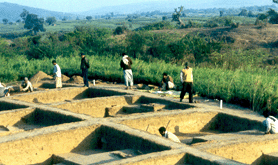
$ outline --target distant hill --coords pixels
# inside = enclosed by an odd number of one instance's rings
[[[42,9],[29,7],[11,3],[3,2],[5,3],[0,3],[0,22],[5,18],[9,20],[9,22],[14,22],[19,19],[21,19],[20,14],[22,13],[23,9],[25,9],[30,12],[28,13],[36,14],[40,17],[44,17],[44,18],[52,16],[56,17],[56,19],[62,19],[65,17],[68,19],[74,19],[78,16],[76,14],[64,13],[60,12],[56,12]]]
[[[276,7],[275,4],[270,1],[266,2],[262,0],[233,0],[229,2],[225,0],[214,0],[198,1],[190,0],[192,1],[178,0],[166,1],[160,0],[162,1],[152,1],[139,3],[135,3],[123,5],[114,6],[110,6],[98,8],[88,11],[84,12],[80,12],[79,14],[86,15],[104,15],[113,12],[116,14],[128,14],[146,12],[150,12],[158,10],[158,11],[167,12],[173,12],[175,7],[176,8],[180,6],[184,6],[184,9],[194,9],[199,10],[197,9],[219,8],[242,8],[250,6],[267,6],[273,5],[274,9]]]

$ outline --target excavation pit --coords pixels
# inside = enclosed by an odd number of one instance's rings
[[[28,136],[23,133],[19,134],[18,135],[10,138],[14,140],[8,140],[0,137],[0,152],[2,153],[0,156],[0,162],[4,164],[36,164],[40,163],[46,165],[62,163],[63,164],[82,164],[107,163],[123,159],[133,158],[139,155],[143,155],[172,149],[169,146],[159,143],[154,140],[149,140],[149,137],[142,138],[139,132],[134,133],[130,128],[120,126],[116,127],[97,124],[95,125],[84,126],[84,122],[74,125],[68,124],[58,131],[53,128],[48,130],[44,127],[44,131],[34,131],[33,136],[29,136],[24,138],[21,137]]]
[[[41,89],[52,89],[56,88],[56,83],[55,85],[54,79],[52,83],[50,82],[44,82],[33,84],[33,87]],[[78,85],[74,84],[67,83],[63,83],[62,86],[63,88],[70,87],[78,87]],[[80,85],[79,86],[80,88]]]
[[[16,109],[26,108],[29,106],[22,105],[15,103],[3,101],[0,101],[0,112],[3,111],[13,110]]]
[[[93,117],[108,117],[122,115],[126,115],[136,113],[153,112],[160,111],[164,111],[180,109],[187,109],[193,107],[189,105],[161,99],[136,95],[126,95],[124,96],[116,96],[97,98],[80,100],[76,101],[72,101],[54,104],[52,106],[62,109],[68,110],[76,113],[80,113],[89,115]]]
[[[58,102],[74,100],[78,100],[86,98],[90,98],[103,97],[118,95],[124,95],[127,93],[110,90],[109,90],[101,88],[94,88],[78,87],[75,87],[71,88],[66,88],[50,90],[37,92],[30,93],[16,96],[12,97],[13,99],[27,102],[32,103],[45,104],[49,104]]]
[[[188,110],[189,111],[171,112],[162,112],[158,114],[144,114],[135,116],[123,117],[119,118],[117,122],[128,126],[137,129],[141,130],[146,131],[152,134],[156,134],[160,136],[158,129],[162,126],[167,127],[167,130],[177,135],[181,142],[187,144],[206,142],[208,140],[202,139],[203,136],[210,135],[226,133],[236,132],[255,129],[262,130],[263,128],[262,123],[260,122],[223,113],[215,111],[205,112],[199,112]]]
[[[25,109],[19,109],[17,110],[0,112],[0,136],[3,136],[15,133],[32,130],[35,129],[40,128],[67,123],[82,121],[81,119],[75,117],[69,116],[64,115],[57,112],[48,111],[36,108],[27,108]]]

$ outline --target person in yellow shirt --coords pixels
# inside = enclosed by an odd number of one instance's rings
[[[189,63],[187,61],[185,64],[185,68],[181,70],[180,77],[182,85],[182,90],[180,96],[180,101],[181,103],[184,97],[186,92],[190,93],[189,94],[189,103],[193,103],[193,72],[192,74],[193,69],[189,67]]]

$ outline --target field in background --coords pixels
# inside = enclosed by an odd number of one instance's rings
[[[73,31],[76,26],[89,26],[105,28],[115,29],[116,27],[125,25],[128,29],[133,30],[147,25],[152,23],[156,23],[162,21],[161,17],[154,18],[144,17],[140,17],[136,19],[133,19],[131,23],[127,19],[123,18],[101,19],[94,19],[90,21],[86,20],[75,20],[61,21],[57,21],[54,25],[50,25],[44,24],[44,26],[46,30],[46,32],[68,32]],[[9,33],[21,33],[28,32],[28,30],[24,29],[24,24],[22,23],[15,23],[12,25],[9,24],[5,25],[1,23],[0,26],[0,34]],[[198,23],[202,25],[206,23],[208,20],[212,20],[220,17],[199,17],[193,16],[191,17],[183,17],[182,19],[186,24],[190,20],[194,22]],[[227,18],[231,18],[233,22],[238,22],[241,24],[254,24],[256,18],[244,17],[235,16],[232,16]],[[174,22],[170,23],[174,26],[177,24]],[[166,20],[171,21],[171,17]],[[44,32],[40,32],[41,35]]]

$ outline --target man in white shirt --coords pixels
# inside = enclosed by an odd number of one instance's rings
[[[56,88],[62,88],[62,83],[61,74],[61,70],[59,66],[56,62],[56,60],[53,60],[52,63],[54,66],[53,75],[55,79],[56,83]]]
[[[278,133],[278,121],[275,117],[271,116],[270,117],[270,112],[268,111],[264,111],[263,114],[266,118],[267,119],[263,121],[263,124],[266,128],[265,134],[274,134]]]
[[[31,82],[27,79],[29,78],[25,77],[24,80],[21,85],[23,89],[21,90],[24,91],[29,92],[27,91],[33,92],[33,88]]]
[[[163,137],[168,138],[173,141],[175,142],[179,142],[180,144],[180,141],[177,136],[172,133],[167,131],[165,127],[160,127],[159,130],[160,133]]]

